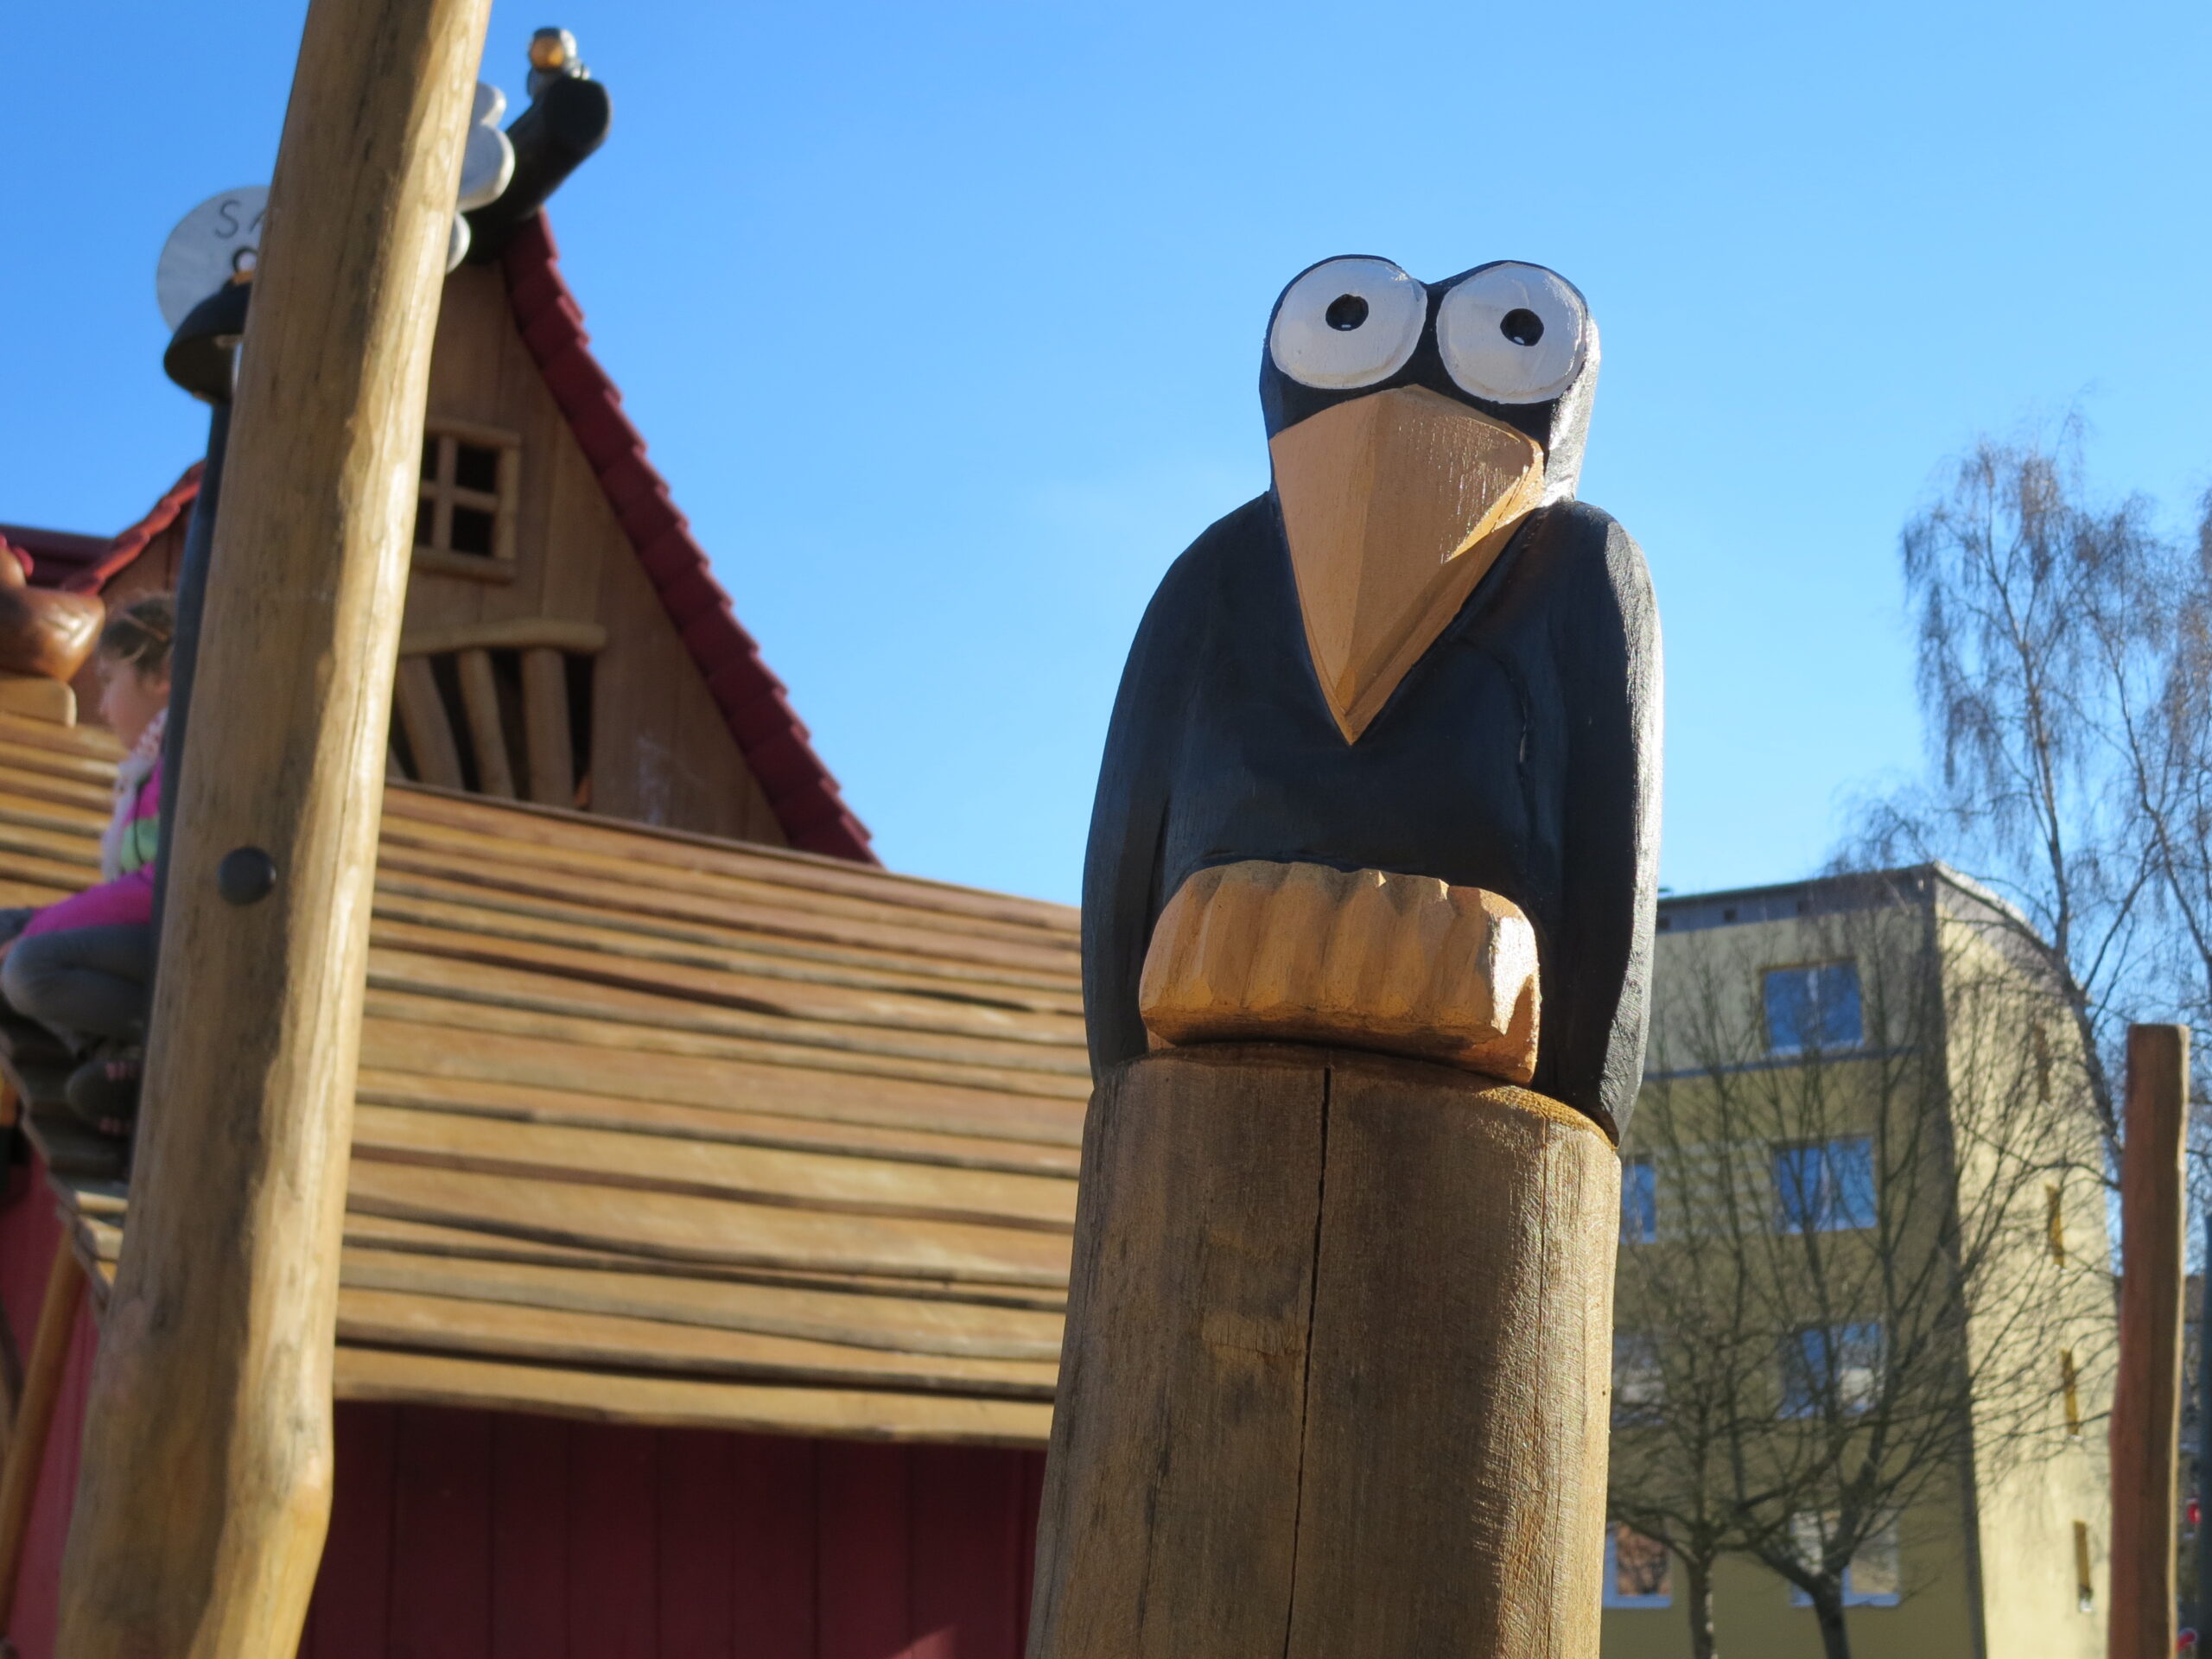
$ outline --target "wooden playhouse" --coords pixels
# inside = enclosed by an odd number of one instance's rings
[[[336,1503],[303,1653],[333,1656],[747,1656],[749,1659],[1009,1659],[1021,1649],[1041,1460],[1056,1370],[1087,1073],[1071,910],[885,873],[677,512],[588,341],[541,214],[492,263],[448,277],[433,365],[416,532],[381,844],[339,1318]],[[0,1211],[0,1310],[10,1472],[29,1502],[0,1547],[22,1659],[47,1659],[100,1304],[129,1225],[129,1185],[91,1168],[62,1118],[27,1109]],[[94,879],[116,746],[98,727],[0,711],[0,904],[45,903]],[[0,525],[39,583],[121,597],[171,585],[196,487],[192,472],[111,541]],[[43,1366],[59,1379],[48,1433],[17,1415]]]

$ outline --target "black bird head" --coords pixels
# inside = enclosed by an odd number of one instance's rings
[[[1309,267],[1287,286],[1270,315],[1260,386],[1281,509],[1315,671],[1346,741],[1355,741],[1533,510],[1574,494],[1599,362],[1598,334],[1580,292],[1545,267],[1495,261],[1428,287],[1383,258],[1341,256]]]

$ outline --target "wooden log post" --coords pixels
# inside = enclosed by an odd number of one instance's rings
[[[198,1659],[296,1651],[327,1528],[332,1471],[331,1389],[338,1256],[390,698],[411,535],[433,331],[487,0],[312,0],[285,122],[242,359],[204,616],[211,648],[200,654],[173,845],[128,1239],[103,1327],[62,1585],[60,1649],[75,1659]]]
[[[2177,1025],[2134,1025],[2129,1028],[2121,1181],[2122,1276],[2120,1303],[2119,1366],[2111,1427],[2113,1505],[2107,1637],[2109,1659],[2163,1659],[2174,1652],[2177,1637],[2177,1470],[2185,1271],[2183,1214],[2189,1065],[2187,1027]]]
[[[1287,1045],[1213,1045],[1166,1052],[1128,1064],[1102,1083],[1087,1128],[1068,1331],[1039,1532],[1034,1659],[1361,1659],[1376,1656],[1494,1655],[1534,1659],[1595,1656],[1601,1587],[1613,1261],[1618,1227],[1618,1160],[1589,1119],[1527,1091],[1424,1061]]]
[[[37,1321],[21,1404],[10,1436],[3,1470],[0,1470],[0,1638],[7,1635],[11,1623],[29,1522],[61,1383],[83,1300],[86,1281],[66,1227],[58,1233]]]

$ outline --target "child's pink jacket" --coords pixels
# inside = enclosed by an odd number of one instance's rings
[[[162,768],[157,747],[149,767],[125,806],[121,801],[103,846],[104,865],[112,855],[115,877],[37,912],[19,937],[28,937],[68,929],[150,923],[159,833]]]

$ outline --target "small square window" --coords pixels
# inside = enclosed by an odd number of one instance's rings
[[[1624,1161],[1622,1172],[1621,1243],[1630,1244],[1644,1244],[1656,1241],[1657,1216],[1656,1169],[1649,1157],[1637,1157]]]
[[[1776,1193],[1776,1230],[1785,1233],[1862,1230],[1873,1227],[1878,1220],[1876,1185],[1871,1139],[1863,1135],[1775,1147],[1771,1156],[1771,1176]]]
[[[1766,970],[1762,985],[1769,1052],[1778,1056],[1853,1049],[1863,1042],[1863,1021],[1859,981],[1855,962],[1845,961]]]
[[[1647,1425],[1662,1421],[1666,1389],[1656,1338],[1647,1333],[1616,1332],[1614,1338],[1612,1377],[1612,1421],[1618,1426]]]
[[[1843,1599],[1847,1605],[1896,1606],[1902,1599],[1902,1584],[1896,1528],[1894,1522],[1860,1541],[1843,1574]],[[1801,1514],[1791,1518],[1791,1532],[1798,1556],[1810,1566],[1819,1561],[1835,1517]],[[1793,1606],[1809,1607],[1810,1597],[1793,1586],[1791,1596]]]
[[[1878,1321],[1802,1327],[1782,1344],[1782,1416],[1801,1418],[1816,1416],[1833,1409],[1840,1414],[1854,1415],[1871,1408],[1880,1389],[1884,1367],[1883,1332]]]
[[[1671,1605],[1670,1554],[1664,1544],[1616,1522],[1608,1524],[1604,1605],[1621,1609],[1658,1609]]]
[[[458,441],[454,445],[455,461],[454,482],[461,488],[488,493],[497,493],[501,451],[498,448]]]
[[[427,431],[414,543],[417,567],[442,573],[506,581],[512,579],[520,461],[518,439],[487,429],[433,420]]]
[[[493,555],[497,520],[495,513],[456,505],[453,509],[449,544],[452,551],[489,557]]]

